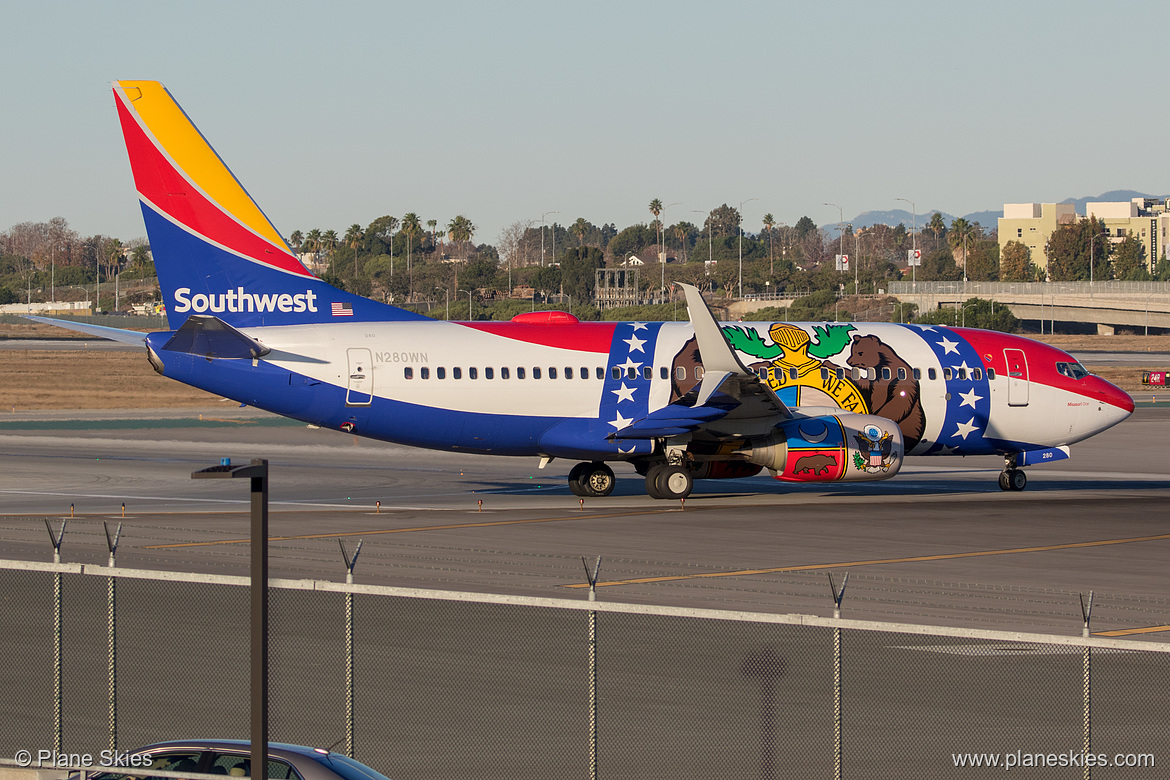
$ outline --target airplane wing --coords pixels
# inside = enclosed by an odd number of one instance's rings
[[[611,435],[616,439],[646,439],[677,435],[689,432],[720,440],[767,432],[778,423],[794,415],[768,385],[742,363],[730,345],[698,289],[688,284],[678,283],[686,295],[689,315],[694,329],[705,373],[700,385],[678,401],[654,411]]]
[[[145,339],[148,334],[142,332],[88,324],[73,321],[30,315],[21,315],[26,319],[44,324],[51,325],[97,337],[128,344],[141,345],[145,343]]]

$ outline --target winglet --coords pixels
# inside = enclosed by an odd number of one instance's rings
[[[697,338],[699,351],[702,357],[705,372],[723,372],[749,375],[753,374],[743,364],[728,343],[712,313],[698,289],[692,285],[680,282],[675,283],[683,289],[686,297],[689,317]]]

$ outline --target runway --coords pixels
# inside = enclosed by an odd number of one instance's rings
[[[350,549],[365,542],[355,574],[358,582],[584,599],[582,557],[602,556],[600,598],[643,603],[832,615],[827,573],[851,573],[843,614],[862,619],[1076,634],[1081,627],[1078,593],[1096,592],[1093,631],[1133,631],[1145,641],[1170,641],[1170,588],[1160,574],[1170,556],[1170,528],[1164,523],[1170,476],[1159,445],[1170,437],[1170,405],[1143,405],[1125,424],[1074,447],[1072,460],[1030,470],[1028,490],[1004,494],[996,484],[999,458],[912,458],[897,478],[885,482],[794,487],[762,476],[738,481],[700,481],[685,503],[650,500],[633,469],[619,466],[615,495],[581,502],[568,491],[564,477],[573,463],[557,461],[541,472],[535,459],[496,458],[424,451],[373,442],[236,407],[91,414],[35,413],[8,415],[0,424],[0,557],[47,560],[53,555],[44,519],[57,526],[73,512],[62,549],[63,561],[104,563],[108,556],[102,522],[124,525],[118,565],[243,575],[247,573],[247,485],[193,480],[190,473],[230,457],[234,464],[264,456],[271,464],[271,561],[273,577],[344,579],[339,539]]]

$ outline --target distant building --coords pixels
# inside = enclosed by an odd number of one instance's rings
[[[638,269],[628,270],[621,268],[602,268],[596,270],[595,291],[595,301],[600,309],[605,309],[637,305],[641,303],[638,291]]]
[[[1004,205],[1004,216],[998,220],[999,245],[1001,253],[1008,242],[1016,240],[1031,249],[1031,261],[1042,270],[1047,270],[1048,260],[1045,250],[1050,236],[1059,227],[1096,216],[1102,223],[1111,243],[1119,243],[1130,235],[1135,236],[1145,248],[1147,268],[1152,271],[1163,254],[1170,232],[1170,211],[1165,200],[1136,198],[1128,202],[1091,202],[1087,204],[1085,218],[1077,215],[1073,204],[1029,203]]]

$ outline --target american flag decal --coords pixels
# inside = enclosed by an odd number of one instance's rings
[[[352,305],[348,303],[333,302],[331,305],[331,312],[333,317],[342,316],[353,316],[353,312]]]

